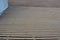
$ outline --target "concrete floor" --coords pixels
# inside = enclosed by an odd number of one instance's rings
[[[6,33],[13,33],[10,35],[14,34],[17,34],[21,36],[60,36],[60,8],[51,8],[37,7],[26,7],[14,6],[10,6],[10,7],[7,12],[6,11],[4,15],[0,17],[0,34],[3,33],[3,34]]]

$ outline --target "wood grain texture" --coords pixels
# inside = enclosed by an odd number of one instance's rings
[[[26,7],[14,6],[10,6],[10,9],[6,12],[7,14],[1,17],[0,18],[0,33],[5,33],[3,32],[7,33],[19,33],[20,36],[60,36],[60,8],[50,8],[36,7]],[[13,34],[11,34],[11,35],[12,35]]]
[[[60,7],[60,0],[9,0],[9,2],[11,5],[15,5],[24,6],[30,6],[43,7]]]

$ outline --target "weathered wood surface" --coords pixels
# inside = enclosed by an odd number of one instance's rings
[[[31,6],[44,7],[60,7],[60,0],[9,0],[10,4],[13,5],[26,6]]]
[[[23,7],[17,6],[14,6],[10,7],[11,8],[7,11],[9,12],[6,12],[7,14],[1,17],[0,20],[0,33],[4,32],[11,33],[17,33],[21,35],[19,36],[60,36],[60,8],[50,8],[36,7]]]

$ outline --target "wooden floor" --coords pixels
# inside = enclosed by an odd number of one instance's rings
[[[41,7],[60,7],[60,0],[9,0],[9,4],[11,5],[15,5],[24,6],[28,6]]]
[[[10,35],[17,34],[21,36],[60,36],[60,8],[51,8],[37,7],[26,7],[14,6],[10,6],[10,7],[6,13],[5,11],[5,15],[1,16],[0,19],[0,34],[4,33],[2,34],[7,33],[13,33]]]

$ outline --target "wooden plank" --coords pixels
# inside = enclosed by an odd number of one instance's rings
[[[60,7],[60,0],[9,0],[10,4],[13,5],[26,6],[32,6],[45,7]]]

